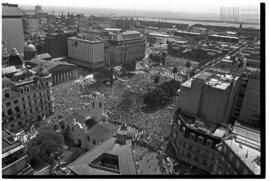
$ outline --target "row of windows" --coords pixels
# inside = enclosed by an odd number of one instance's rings
[[[12,116],[13,114],[17,114],[18,119],[19,118],[21,117],[20,114],[17,113],[20,113],[22,111],[19,106],[17,106],[13,109],[8,109],[7,112],[8,116]],[[29,103],[30,108],[29,109],[30,113],[34,112],[33,111],[33,110],[38,111],[42,110],[42,104],[41,106],[37,106],[33,108],[32,106],[31,108],[31,103]],[[23,105],[23,109],[26,110],[26,107],[24,103]],[[6,113],[2,112],[2,115],[5,116],[5,114]],[[25,114],[26,116],[26,111],[24,112]],[[46,105],[43,105],[44,108]],[[49,105],[50,107],[50,104]]]
[[[201,136],[198,136],[197,141],[198,143],[203,144],[204,140],[205,139]],[[213,140],[207,139],[206,142],[206,146],[211,147],[212,147],[213,142],[211,141]],[[195,140],[196,137],[194,133],[190,133],[189,137],[192,141],[196,141]],[[185,132],[185,127],[181,128],[183,129],[183,132]]]
[[[225,155],[229,154],[229,160],[230,162],[235,164],[235,168],[238,170],[240,170],[241,168],[241,161],[240,163],[239,158],[236,158],[232,152],[233,151],[229,150],[226,146],[224,146],[222,151]],[[247,174],[248,172],[249,171],[245,168],[242,169],[242,170],[243,174]],[[228,163],[227,162],[227,166],[231,168],[230,164]]]

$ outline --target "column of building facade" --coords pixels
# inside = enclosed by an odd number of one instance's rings
[[[61,82],[61,78],[59,73],[57,74],[58,78],[58,84],[62,83]]]

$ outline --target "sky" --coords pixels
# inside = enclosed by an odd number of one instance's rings
[[[259,0],[0,0],[3,2],[13,3],[21,5],[31,5],[33,6],[37,4],[44,6],[70,7],[79,7],[100,8],[123,9],[130,9],[145,10],[162,11],[183,12],[218,13],[221,6],[228,6],[247,7],[259,7]]]

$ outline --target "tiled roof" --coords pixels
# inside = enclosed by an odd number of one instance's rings
[[[90,165],[91,161],[92,162],[103,154],[106,153],[118,156],[118,161],[120,174],[123,175],[134,175],[136,174],[136,170],[133,158],[132,151],[132,145],[130,140],[128,140],[126,144],[120,146],[120,145],[116,143],[116,139],[117,138],[113,137],[98,145],[78,159],[71,163],[68,167],[74,173],[78,175],[116,175],[117,173],[104,169],[95,168]]]

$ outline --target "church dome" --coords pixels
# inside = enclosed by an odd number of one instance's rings
[[[37,51],[35,46],[32,44],[27,44],[24,48],[24,52],[36,52]]]

